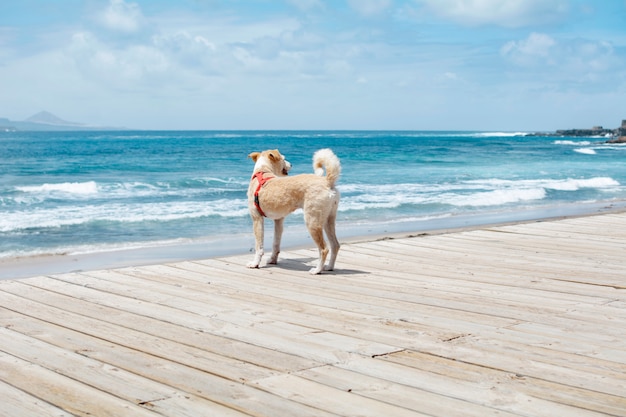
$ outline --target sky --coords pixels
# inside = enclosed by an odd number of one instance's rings
[[[626,116],[626,0],[22,0],[0,2],[0,117],[21,121],[44,109],[70,122],[141,129],[206,130],[290,129],[550,131],[573,128],[618,127]]]

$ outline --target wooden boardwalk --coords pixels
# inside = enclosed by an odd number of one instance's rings
[[[0,282],[0,416],[317,416],[626,416],[626,212],[553,221],[480,228],[475,230],[343,244],[334,273],[311,277],[307,271],[316,254],[311,250],[285,251],[281,265],[254,270],[245,269],[246,256],[36,277]]]

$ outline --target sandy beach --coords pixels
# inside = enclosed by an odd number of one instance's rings
[[[0,391],[3,415],[121,415],[328,416],[450,416],[461,411],[464,416],[626,415],[626,345],[624,341],[626,289],[623,255],[626,244],[626,210],[606,207],[604,213],[409,234],[391,234],[351,239],[343,244],[336,270],[314,277],[306,272],[317,254],[310,246],[284,250],[280,264],[250,271],[245,266],[250,254],[37,276],[0,281]]]

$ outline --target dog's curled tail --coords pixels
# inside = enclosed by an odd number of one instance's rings
[[[316,151],[313,157],[313,166],[315,174],[319,176],[323,176],[325,167],[327,181],[330,188],[334,188],[335,184],[339,177],[341,172],[341,165],[338,158],[331,149],[326,148]]]

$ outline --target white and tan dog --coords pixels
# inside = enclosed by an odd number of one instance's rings
[[[269,150],[248,154],[255,163],[254,172],[248,190],[249,211],[253,221],[253,228],[256,242],[254,260],[248,264],[248,268],[258,268],[264,253],[264,217],[274,220],[274,234],[273,249],[269,264],[276,264],[280,248],[284,217],[302,207],[305,223],[319,251],[318,265],[310,270],[310,274],[319,274],[324,270],[333,270],[340,245],[336,237],[335,224],[340,194],[334,187],[342,168],[338,158],[330,149],[322,149],[315,153],[313,159],[314,174],[302,174],[290,177],[286,175],[292,166],[278,150]],[[324,230],[328,238],[330,249],[329,264],[324,267],[329,250],[324,239]],[[324,177],[324,167],[327,173]]]

